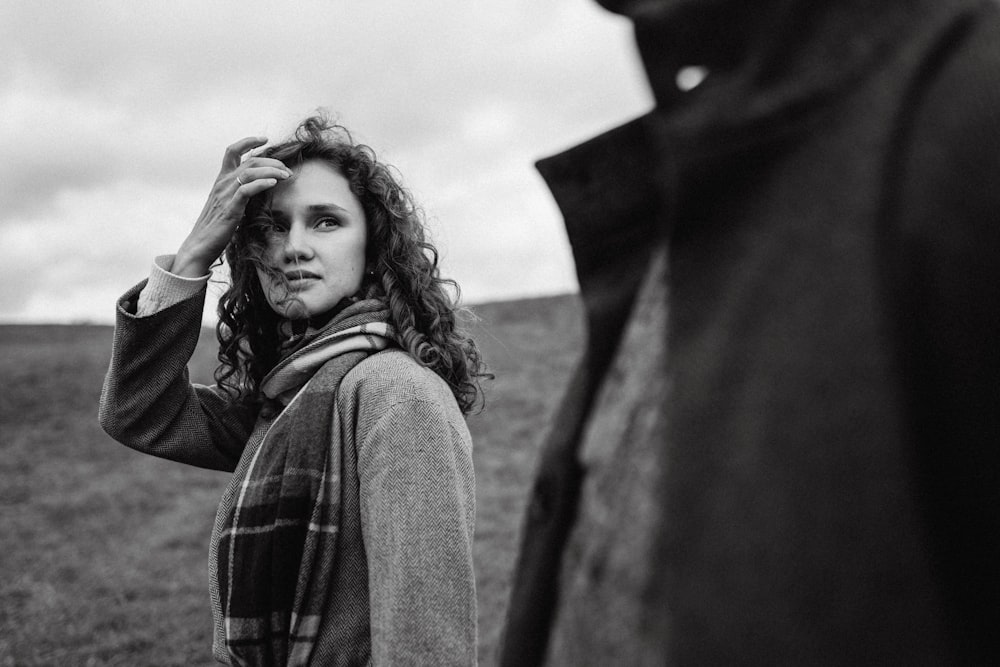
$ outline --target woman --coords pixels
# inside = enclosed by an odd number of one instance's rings
[[[119,303],[113,353],[101,400],[100,423],[111,436],[130,447],[156,456],[235,473],[218,508],[210,549],[210,587],[215,626],[213,648],[216,659],[231,664],[474,664],[476,659],[476,603],[471,554],[474,518],[474,487],[470,437],[463,418],[478,402],[483,369],[475,343],[456,329],[455,307],[438,276],[436,250],[424,240],[422,221],[409,195],[367,146],[355,144],[344,129],[315,116],[303,122],[290,140],[240,160],[267,139],[250,137],[230,146],[204,211],[175,255],[157,257],[150,278],[129,291]],[[224,250],[231,283],[219,303],[219,366],[214,387],[189,384],[185,366],[196,344],[209,270]]]

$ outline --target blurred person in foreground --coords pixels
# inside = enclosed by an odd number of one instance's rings
[[[408,193],[368,147],[353,142],[348,132],[318,116],[304,120],[290,140],[256,151],[267,139],[249,137],[230,146],[205,208],[176,255],[157,257],[150,278],[127,292],[118,303],[113,354],[99,409],[102,427],[117,440],[139,451],[202,467],[235,472],[218,508],[210,546],[210,584],[216,659],[231,665],[475,664],[477,635],[472,550],[475,505],[471,441],[463,416],[478,402],[483,369],[476,344],[456,327],[455,307],[438,272],[436,250],[425,240],[423,223]],[[190,385],[185,366],[197,344],[209,270],[224,251],[231,281],[219,304],[219,360],[215,386]]]
[[[992,0],[761,0],[603,0],[603,6],[633,19],[636,42],[657,106],[644,116],[538,164],[565,216],[577,266],[590,339],[546,446],[528,507],[501,655],[502,665],[714,665],[1000,664],[1000,186],[1000,14]],[[694,65],[708,72],[700,86],[678,86]]]

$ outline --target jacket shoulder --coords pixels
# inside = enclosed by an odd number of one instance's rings
[[[358,410],[382,410],[404,402],[421,401],[439,404],[450,413],[452,406],[457,413],[457,404],[446,382],[431,370],[421,365],[405,351],[393,348],[369,356],[359,363],[344,376],[339,394],[340,400],[347,401]]]

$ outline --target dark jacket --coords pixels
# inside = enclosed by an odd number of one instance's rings
[[[1000,612],[1000,279],[1000,125],[1000,20],[992,2],[915,0],[895,2],[759,2],[753,17],[725,11],[732,2],[702,3],[713,11],[700,16],[689,2],[634,3],[637,41],[658,104],[654,112],[539,164],[566,218],[587,317],[589,344],[547,443],[530,501],[502,650],[504,665],[559,664],[968,664],[996,662],[995,630]],[[678,66],[711,63],[706,83],[684,96],[673,85]]]

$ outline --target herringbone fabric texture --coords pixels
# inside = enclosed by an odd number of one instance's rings
[[[197,341],[204,293],[144,318],[129,314],[140,284],[120,302],[113,357],[102,399],[102,423],[113,437],[139,451],[197,465],[236,471],[221,501],[210,547],[209,579],[215,625],[214,655],[223,664],[247,664],[248,660],[228,653],[222,611],[229,594],[228,570],[240,570],[250,598],[240,593],[230,616],[244,620],[280,599],[293,598],[291,611],[262,621],[231,621],[230,630],[243,636],[267,625],[270,635],[265,648],[258,652],[259,664],[359,665],[366,664],[476,664],[476,601],[471,555],[475,509],[470,435],[447,383],[398,348],[372,354],[349,369],[355,351],[324,361],[296,398],[276,418],[270,409],[249,415],[214,388],[189,385],[185,365]],[[271,521],[270,547],[261,550],[261,561],[248,550],[237,567],[219,570],[231,547],[223,529],[242,496],[245,513],[237,524],[248,529],[236,543]],[[272,457],[272,474],[254,474],[256,453],[268,450],[279,437],[296,443],[295,451]],[[325,462],[316,468],[297,449],[306,439],[321,444]],[[259,498],[276,490],[286,498],[260,513]],[[316,352],[308,339],[298,348],[304,355]],[[253,490],[244,493],[243,481],[255,479]],[[289,571],[297,553],[300,567]],[[257,609],[244,617],[238,609]]]

